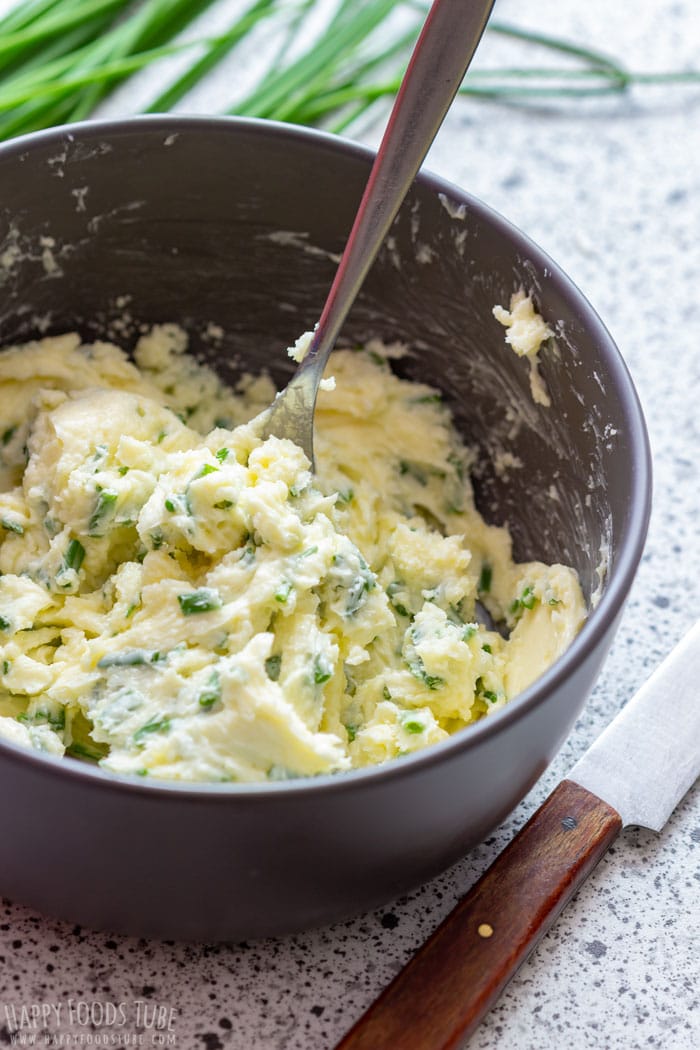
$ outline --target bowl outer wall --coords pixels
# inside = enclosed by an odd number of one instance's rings
[[[259,786],[252,789],[148,787],[0,745],[0,791],[13,802],[4,815],[5,833],[0,851],[0,889],[8,895],[50,913],[89,925],[142,935],[202,939],[224,939],[280,933],[336,919],[385,901],[442,870],[504,818],[545,768],[571,726],[598,672],[642,549],[649,504],[649,455],[643,423],[629,379],[610,339],[588,305],[551,261],[516,231],[508,227],[520,250],[556,275],[557,291],[604,346],[622,393],[632,435],[635,496],[619,542],[613,573],[600,605],[569,652],[543,679],[497,716],[437,748],[380,770],[311,782]],[[133,134],[136,127],[166,135],[184,130],[253,137],[260,149],[270,135],[351,158],[361,171],[369,162],[370,152],[314,133],[248,121],[186,121],[178,117],[70,128],[74,140],[89,154],[86,143]],[[421,183],[468,204],[502,229],[508,225],[480,204],[442,181],[423,175]],[[0,163],[43,142],[57,147],[66,135],[52,131],[0,148]]]
[[[0,766],[0,791],[11,804],[4,807],[0,857],[2,894],[46,913],[90,927],[139,936],[214,941],[281,935],[344,918],[383,904],[440,873],[501,822],[539,777],[564,739],[603,659],[607,638],[523,718],[507,724],[472,748],[446,751],[439,760],[397,770],[392,777],[343,777],[346,783],[324,790],[290,791],[280,784],[275,791],[226,793],[157,790],[105,776],[91,779],[53,759],[28,763],[17,747],[9,749]]]

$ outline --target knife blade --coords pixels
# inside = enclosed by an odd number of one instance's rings
[[[684,637],[570,771],[568,778],[608,802],[621,815],[623,826],[636,825],[660,832],[674,809],[700,774],[700,621]]]
[[[625,826],[636,824],[659,832],[700,773],[700,625],[698,621],[638,691],[455,908],[336,1047],[338,1050],[453,1050],[467,1040],[506,985]]]

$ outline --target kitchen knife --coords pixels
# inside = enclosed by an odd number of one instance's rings
[[[336,1050],[443,1050],[463,1045],[522,963],[624,827],[636,824],[659,832],[700,773],[700,625],[699,621],[633,697],[468,893],[338,1045]]]

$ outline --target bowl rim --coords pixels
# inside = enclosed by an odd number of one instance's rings
[[[649,438],[641,404],[627,366],[613,338],[587,298],[560,266],[523,231],[479,198],[428,169],[421,169],[415,182],[462,205],[510,239],[523,258],[532,259],[558,282],[560,295],[577,303],[579,323],[591,332],[619,394],[619,405],[628,430],[632,492],[619,553],[600,599],[567,649],[535,682],[499,710],[445,739],[396,760],[337,773],[312,775],[278,781],[216,783],[160,780],[116,773],[69,758],[49,755],[0,738],[0,755],[35,768],[36,772],[76,781],[89,781],[94,788],[166,798],[195,800],[227,804],[280,795],[309,796],[369,788],[379,780],[390,783],[427,770],[477,746],[523,719],[582,664],[605,636],[621,612],[644,549],[651,510],[652,464]],[[205,133],[239,128],[249,133],[284,138],[358,159],[370,165],[377,151],[351,139],[310,128],[259,118],[170,114],[150,114],[82,122],[32,132],[0,144],[0,161],[49,143],[68,144],[78,140],[127,136],[139,130],[152,134]]]

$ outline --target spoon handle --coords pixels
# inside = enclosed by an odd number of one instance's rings
[[[307,355],[285,390],[272,407],[267,431],[294,438],[312,456],[312,416],[316,394],[326,361],[348,312],[407,192],[418,171],[459,87],[485,28],[494,0],[433,0],[398,93],[351,231]]]
[[[321,316],[312,352],[321,355],[332,347],[344,320],[407,192],[418,171],[463,79],[481,37],[494,0],[434,0],[410,61],[390,116],[350,234]]]
[[[510,979],[618,835],[623,824],[618,813],[604,801],[572,781],[564,780],[363,1016],[340,1042],[335,1050],[454,1050],[463,1045]]]

